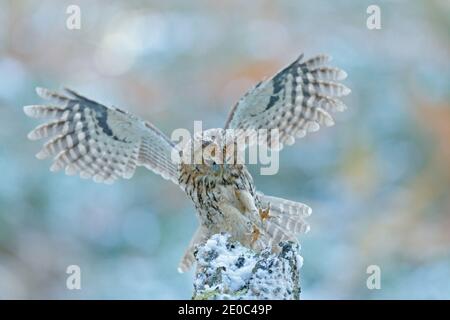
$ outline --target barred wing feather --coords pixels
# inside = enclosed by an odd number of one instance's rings
[[[331,114],[337,111],[342,111],[346,109],[345,104],[338,98],[350,94],[350,89],[337,81],[345,79],[347,75],[343,70],[334,67],[326,66],[331,57],[324,55],[318,55],[304,62],[302,54],[298,59],[272,77],[259,83],[242,97],[232,110],[225,126],[226,129],[279,129],[280,144],[279,148],[283,148],[283,144],[293,144],[296,138],[304,137],[307,132],[317,131],[321,125],[330,126],[335,124]],[[269,136],[268,143],[274,145]]]
[[[37,88],[37,92],[42,98],[52,100],[55,104],[47,105],[35,105],[23,107],[25,114],[34,118],[49,118],[54,119],[37,127],[28,134],[29,139],[34,140],[51,137],[36,156],[40,159],[55,157],[50,171],[65,169],[66,174],[71,175],[79,173],[82,178],[92,178],[95,182],[112,183],[118,178],[131,178],[137,166],[143,166],[178,184],[178,166],[171,161],[171,153],[174,147],[173,143],[159,130],[151,124],[141,120],[135,116],[120,109],[108,107],[86,98],[66,88],[67,95],[58,94],[42,88]]]

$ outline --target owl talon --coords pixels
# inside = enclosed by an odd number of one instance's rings
[[[265,209],[259,209],[259,214],[262,221],[268,220],[271,216],[270,215],[270,205],[269,208]]]
[[[259,239],[260,233],[259,229],[257,227],[253,227],[252,237],[251,244],[252,245]]]

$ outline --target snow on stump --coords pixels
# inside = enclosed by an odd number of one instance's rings
[[[300,247],[297,243],[289,242],[281,242],[279,245],[281,249],[279,253],[273,253],[268,249],[257,253],[243,246],[237,242],[231,242],[228,234],[215,234],[206,243],[198,247],[196,253],[197,267],[194,285],[193,299],[207,300],[276,299],[300,299],[300,269],[303,260],[299,253]]]

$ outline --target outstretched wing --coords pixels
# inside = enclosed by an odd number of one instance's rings
[[[279,129],[280,149],[285,144],[293,144],[296,138],[304,137],[307,132],[317,131],[321,125],[330,126],[334,124],[331,112],[346,110],[346,105],[338,98],[350,94],[350,89],[337,81],[345,79],[347,75],[343,70],[325,65],[331,58],[326,55],[319,55],[302,62],[303,53],[298,59],[272,77],[259,83],[242,97],[232,110],[225,126],[226,129],[269,129]]]
[[[118,177],[131,178],[137,166],[143,166],[178,184],[178,166],[171,161],[171,155],[174,145],[163,133],[151,124],[141,120],[133,115],[117,108],[110,108],[82,96],[70,90],[66,89],[68,96],[55,93],[42,88],[37,88],[37,92],[42,98],[54,101],[54,105],[40,105],[24,106],[25,115],[36,118],[53,118],[53,120],[39,126],[28,134],[28,139],[35,140],[55,136],[47,142],[36,156],[40,159],[55,157],[50,171],[65,169],[66,174],[71,175],[79,173],[82,178],[91,178],[96,182],[113,183]]]

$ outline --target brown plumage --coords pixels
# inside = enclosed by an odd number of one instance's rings
[[[270,198],[256,191],[252,178],[245,165],[237,163],[236,159],[225,161],[223,157],[226,152],[225,131],[221,129],[211,129],[202,133],[201,137],[194,138],[200,141],[198,149],[194,149],[193,154],[201,153],[201,162],[197,164],[192,164],[192,159],[180,165],[180,171],[179,184],[185,191],[194,203],[201,224],[195,234],[179,266],[180,273],[186,271],[194,261],[194,251],[196,245],[216,233],[225,232],[230,234],[232,239],[238,241],[244,245],[258,251],[268,247],[277,250],[279,241],[296,241],[296,235],[301,232],[306,232],[309,227],[303,219],[311,214],[311,209],[303,204],[272,197]],[[213,153],[203,152],[205,146],[219,151]],[[186,149],[196,145],[194,140],[187,144]]]
[[[308,132],[317,131],[321,125],[330,126],[334,123],[331,113],[345,110],[345,106],[339,98],[348,94],[351,90],[336,81],[346,78],[345,71],[325,65],[330,59],[325,55],[319,55],[303,62],[302,56],[270,78],[259,83],[252,89],[233,107],[224,129],[210,129],[195,137],[181,150],[155,126],[119,108],[108,107],[86,98],[71,90],[66,89],[66,94],[59,94],[38,87],[37,92],[41,97],[54,101],[53,105],[36,105],[23,107],[25,112],[30,117],[54,119],[29,132],[28,137],[33,140],[52,137],[37,155],[39,159],[53,157],[52,171],[64,170],[69,175],[78,174],[83,178],[90,178],[97,182],[111,183],[120,178],[131,178],[137,166],[143,166],[180,186],[194,203],[200,224],[179,266],[179,271],[185,271],[193,264],[195,246],[209,238],[213,234],[226,231],[234,239],[255,250],[260,250],[268,246],[277,251],[279,241],[287,240],[296,241],[297,233],[306,232],[309,228],[304,219],[311,214],[311,209],[304,204],[266,195],[256,191],[252,178],[245,165],[238,162],[235,153],[229,154],[231,147],[225,138],[229,129],[235,130],[234,137],[238,139],[240,130],[278,129],[280,140],[277,149],[291,143]],[[191,153],[200,155],[200,162],[193,162],[181,156],[181,162],[174,161],[174,156]],[[273,135],[269,135],[267,143],[274,148]],[[220,161],[225,154],[225,159],[235,159],[231,162]],[[201,152],[206,147],[213,151],[208,153]],[[245,148],[250,141],[236,147]]]

